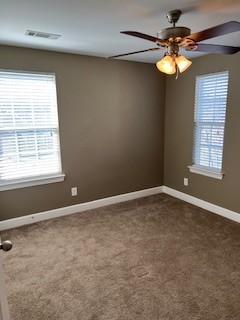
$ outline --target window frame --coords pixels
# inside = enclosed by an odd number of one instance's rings
[[[55,173],[46,174],[30,176],[22,178],[5,180],[0,181],[0,192],[3,191],[12,190],[22,188],[35,186],[53,183],[61,182],[65,180],[65,175],[62,170],[62,164],[61,143],[60,134],[59,111],[58,105],[57,82],[57,77],[55,72],[50,72],[34,71],[32,70],[28,71],[24,70],[6,69],[0,68],[0,72],[16,73],[23,74],[27,74],[32,75],[30,74],[49,75],[54,76],[55,83],[56,105],[57,122],[58,126],[56,130],[57,134],[57,138],[59,147],[58,154],[59,168],[60,168],[59,172]],[[34,130],[34,128],[30,128],[29,130]]]
[[[221,71],[210,73],[199,75],[195,78],[195,93],[194,114],[194,118],[193,125],[194,123],[193,136],[193,144],[192,161],[192,165],[189,165],[188,168],[191,173],[199,174],[205,176],[213,178],[220,180],[222,180],[224,176],[223,167],[224,152],[225,132],[226,122],[227,110],[228,102],[229,82],[230,74],[228,70],[223,70],[225,71]],[[195,141],[196,127],[198,123],[198,121],[196,121],[196,117],[197,99],[197,81],[199,78],[221,74],[225,74],[225,72],[228,76],[228,82],[226,107],[225,112],[225,120],[223,124],[223,137],[222,158],[222,164],[221,169],[213,168],[194,163],[196,150],[195,149]]]

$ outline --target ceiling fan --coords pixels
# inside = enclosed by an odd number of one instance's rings
[[[169,74],[178,74],[183,72],[189,68],[192,62],[182,55],[179,54],[180,47],[188,51],[199,51],[208,53],[231,54],[237,53],[240,49],[240,47],[235,47],[202,43],[201,42],[205,40],[235,32],[240,31],[240,22],[234,21],[227,22],[199,32],[191,34],[191,30],[186,27],[175,26],[183,12],[180,10],[173,10],[167,13],[167,19],[172,26],[163,30],[158,33],[158,37],[156,37],[135,31],[121,31],[121,33],[150,41],[156,44],[158,47],[112,56],[108,58],[117,58],[144,52],[160,50],[162,48],[166,49],[164,56],[161,60],[156,63],[157,68],[162,72]]]

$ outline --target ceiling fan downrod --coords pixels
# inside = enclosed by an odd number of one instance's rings
[[[191,34],[191,30],[190,29],[186,27],[176,26],[176,24],[181,16],[182,15],[182,11],[180,10],[171,10],[173,11],[169,11],[166,15],[167,18],[169,23],[173,25],[172,26],[164,29],[159,32],[158,35],[159,38],[164,40],[177,39],[181,40],[182,39],[190,35]]]

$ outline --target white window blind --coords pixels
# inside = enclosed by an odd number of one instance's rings
[[[206,75],[197,77],[196,82],[195,110],[194,125],[194,153],[193,157],[194,165],[210,171],[221,172],[222,166],[223,149],[224,139],[224,132],[226,111],[228,88],[228,80],[229,76],[228,72],[222,72],[218,73]]]
[[[0,71],[0,184],[4,184],[8,182],[22,180],[31,177],[40,177],[60,173],[61,167],[58,121],[55,76],[52,74],[28,73],[22,72]]]

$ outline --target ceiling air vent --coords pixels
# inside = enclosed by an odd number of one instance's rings
[[[25,35],[33,37],[36,37],[41,38],[54,40],[58,39],[61,35],[57,34],[48,33],[36,31],[31,30],[27,30],[25,33]]]

